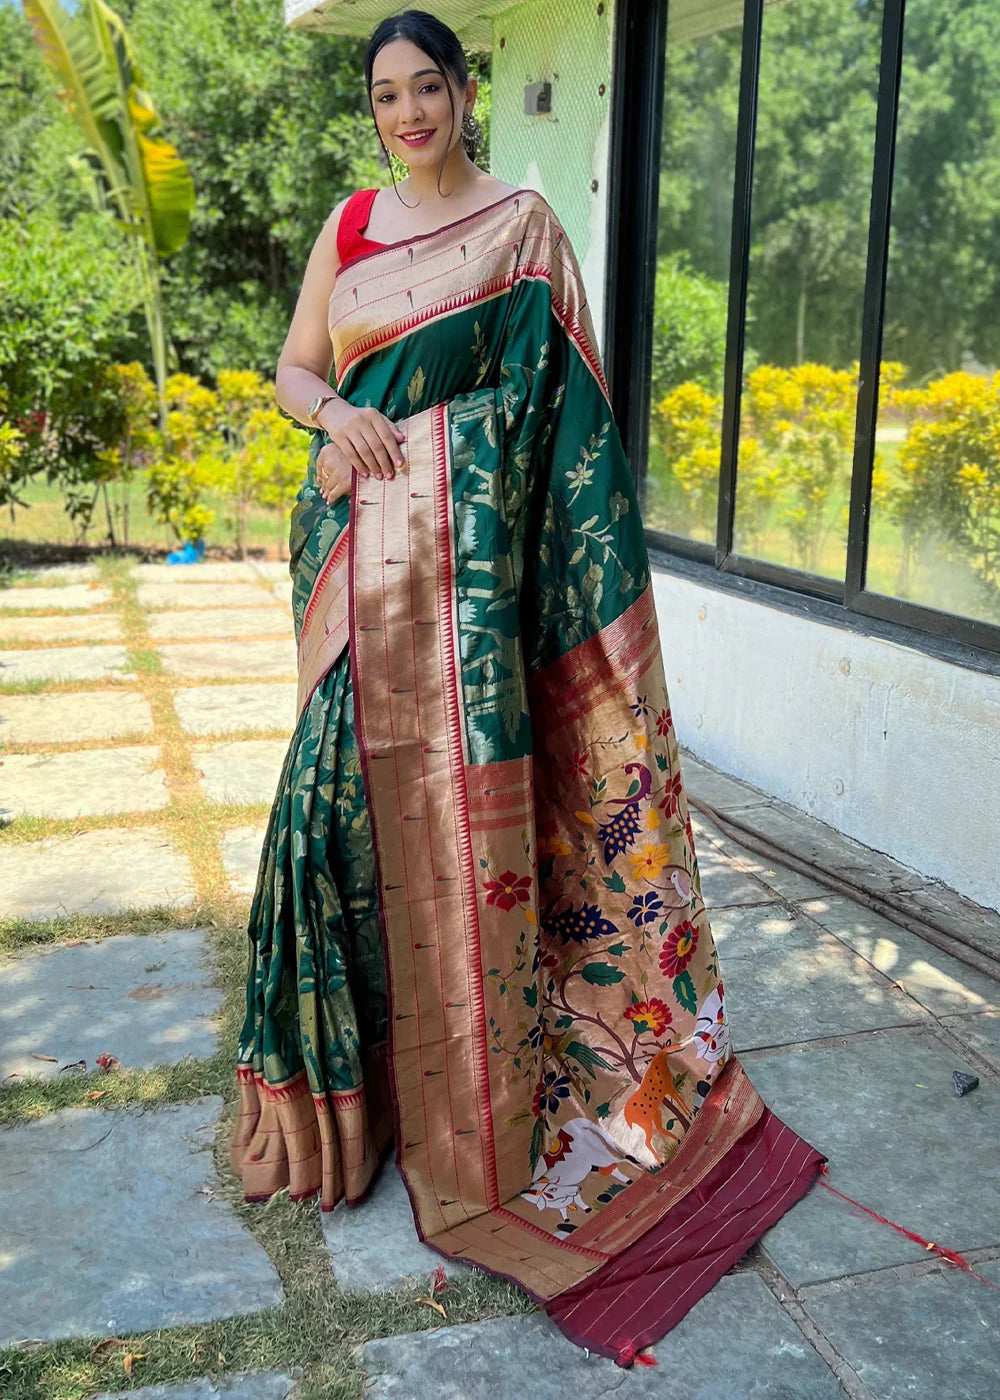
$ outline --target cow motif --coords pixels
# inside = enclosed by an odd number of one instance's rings
[[[697,1047],[697,1057],[712,1063],[728,1060],[731,1052],[731,1034],[724,1003],[723,983],[719,982],[717,986],[706,998],[699,1009],[694,1032],[694,1041]]]
[[[631,1179],[620,1170],[621,1152],[598,1125],[584,1118],[575,1118],[562,1125],[553,1151],[543,1154],[536,1167],[531,1188],[520,1194],[526,1202],[537,1206],[538,1210],[558,1209],[564,1222],[570,1210],[590,1211],[580,1192],[582,1184],[594,1169],[601,1175],[626,1184]]]

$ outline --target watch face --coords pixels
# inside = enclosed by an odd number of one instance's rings
[[[315,414],[318,410],[322,402],[322,396],[317,396],[309,404],[307,412],[310,419],[314,418]]]

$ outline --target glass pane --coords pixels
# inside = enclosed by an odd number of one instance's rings
[[[734,544],[737,553],[839,580],[844,579],[876,110],[882,14],[875,1],[795,0],[764,12],[752,207],[747,324],[738,460]]]
[[[1000,276],[998,257],[1000,169],[1000,49],[995,40],[996,7],[992,0],[907,0],[891,228],[867,585],[869,590],[1000,625]]]
[[[648,460],[642,515],[646,526],[714,544],[716,536],[720,440],[741,39],[740,4],[716,6],[707,18],[702,0],[671,0],[668,10],[657,249]]]

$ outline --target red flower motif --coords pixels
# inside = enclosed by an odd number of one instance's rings
[[[571,771],[574,776],[587,776],[588,772],[589,754],[585,751],[579,751],[572,754],[570,761],[570,765]]]
[[[679,771],[668,781],[663,796],[657,805],[669,817],[673,815],[678,811],[680,794],[682,790],[682,780]]]
[[[508,911],[512,909],[519,903],[528,903],[530,896],[531,876],[518,877],[513,871],[506,871],[500,875],[497,881],[484,881],[483,886],[487,893],[487,903]]]
[[[695,951],[698,939],[698,928],[689,920],[684,920],[667,934],[660,951],[659,964],[663,973],[672,979],[685,970]]]
[[[658,714],[656,723],[657,731],[661,736],[666,737],[670,732],[672,728],[672,718],[670,709],[668,708]]]
[[[632,1021],[637,1035],[649,1031],[655,1036],[662,1035],[672,1020],[672,1014],[669,1008],[662,1000],[651,998],[650,1000],[636,1003],[627,1008],[623,1014],[625,1019]]]

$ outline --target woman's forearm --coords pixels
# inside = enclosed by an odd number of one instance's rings
[[[278,366],[275,377],[275,398],[280,407],[293,418],[307,426],[315,426],[308,418],[308,406],[318,396],[335,394],[328,381],[305,367],[291,364]],[[321,422],[325,414],[325,409],[320,412]],[[332,408],[332,403],[325,408]]]

